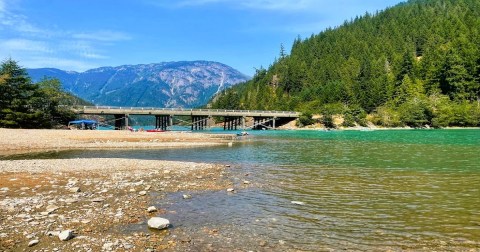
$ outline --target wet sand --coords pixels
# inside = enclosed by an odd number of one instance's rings
[[[164,215],[167,211],[159,206],[156,212],[147,212],[148,207],[159,201],[169,193],[180,191],[224,191],[231,186],[225,166],[201,163],[149,160],[103,158],[89,159],[5,160],[0,160],[0,251],[145,251],[178,250],[180,243],[182,248],[188,248],[191,240],[171,234],[172,230],[152,231],[147,228],[143,231],[125,232],[126,226],[133,224],[146,225],[146,221],[151,217]],[[25,130],[0,129],[0,155],[57,149],[160,148],[207,146],[229,143],[233,137],[226,135],[216,135],[181,133],[157,133],[114,131]],[[61,241],[58,236],[59,232],[72,229],[75,238],[67,241]],[[211,230],[203,230],[206,236],[212,235]]]

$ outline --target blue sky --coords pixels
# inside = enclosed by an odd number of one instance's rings
[[[398,4],[400,0],[255,0],[0,0],[0,61],[11,57],[22,66],[28,68],[53,67],[65,70],[82,71],[97,67],[155,63],[168,61],[205,60],[217,61],[231,66],[248,75],[253,75],[255,68],[268,67],[279,54],[281,43],[289,51],[293,40],[298,36],[305,38],[318,33],[329,27],[335,27],[350,19],[368,12],[372,13]]]

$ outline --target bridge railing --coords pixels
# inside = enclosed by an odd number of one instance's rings
[[[252,110],[237,110],[215,109],[200,109],[178,108],[166,108],[144,107],[128,107],[106,106],[83,106],[84,110],[90,109],[107,110],[127,110],[136,111],[140,110],[145,111],[174,111],[197,112],[217,112],[224,113],[222,112],[229,113],[270,113],[290,115],[295,115],[299,112],[291,111],[274,111]]]

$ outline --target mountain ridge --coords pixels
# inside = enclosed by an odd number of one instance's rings
[[[247,81],[249,77],[227,65],[219,62],[199,60],[197,61],[177,61],[130,65],[108,66],[90,69],[83,72],[69,71],[53,68],[26,69],[33,81],[37,82],[46,77],[59,79],[62,83],[64,89],[88,101],[98,105],[150,107],[196,107],[205,105],[209,99],[222,90],[239,83]]]

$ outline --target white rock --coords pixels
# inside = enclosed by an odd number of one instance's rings
[[[69,192],[76,193],[81,191],[79,187],[73,187],[69,189]]]
[[[183,199],[191,199],[192,197],[192,195],[188,194],[183,194]]]
[[[59,207],[55,205],[50,205],[46,207],[46,212],[51,213],[52,213],[58,209],[59,209]]]
[[[245,184],[250,184],[250,182],[246,180],[242,182]]]
[[[227,192],[234,192],[235,190],[233,188],[229,188],[228,187]]]
[[[66,230],[61,232],[60,232],[58,236],[61,241],[67,241],[73,238],[74,236],[73,231],[71,230]]]
[[[149,219],[147,223],[148,225],[148,227],[156,229],[164,229],[169,227],[170,223],[168,219],[157,217],[153,217]]]
[[[157,210],[155,206],[151,206],[147,208],[147,212],[150,213],[158,211]]]
[[[39,242],[40,241],[36,239],[34,240],[33,240],[28,243],[28,247],[31,247],[37,245]]]
[[[300,201],[291,201],[292,204],[299,205],[305,205],[305,203]]]
[[[139,194],[140,196],[144,196],[148,193],[145,191],[140,191]]]

